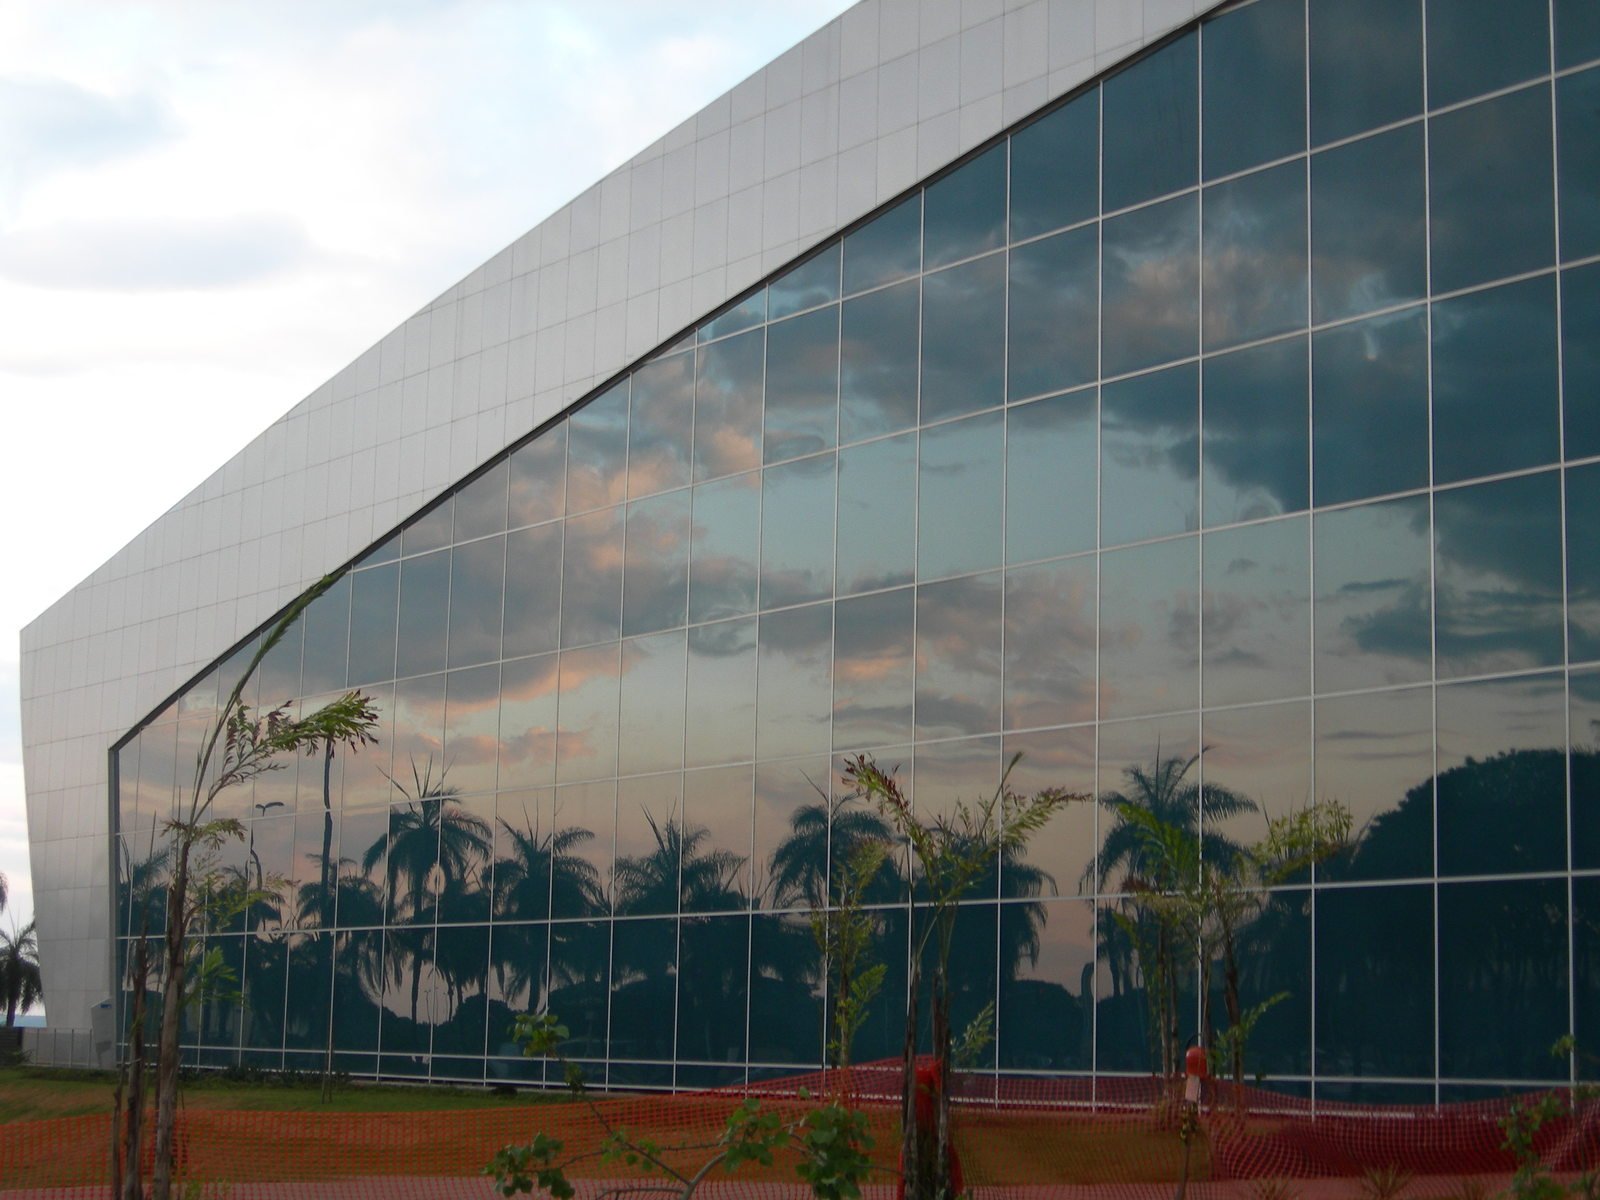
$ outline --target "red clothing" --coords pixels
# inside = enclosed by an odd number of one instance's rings
[[[915,1118],[919,1131],[926,1131],[932,1137],[936,1122],[936,1099],[942,1086],[942,1075],[938,1061],[936,1060],[926,1065],[917,1067],[915,1073]],[[958,1153],[952,1141],[948,1148],[948,1166],[952,1196],[961,1196],[965,1191],[964,1176]],[[896,1200],[905,1200],[905,1171],[904,1150],[902,1145]]]

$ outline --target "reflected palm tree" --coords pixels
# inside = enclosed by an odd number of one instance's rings
[[[898,839],[889,823],[871,808],[842,799],[835,802],[823,800],[797,808],[790,816],[790,830],[769,859],[767,891],[773,907],[818,909],[828,905],[829,863],[848,863],[857,846],[872,841],[893,842]],[[863,891],[862,901],[867,904],[895,903],[905,899],[905,883],[893,856],[887,857],[877,877]]]
[[[747,859],[727,849],[710,848],[706,844],[711,835],[705,826],[688,826],[670,819],[659,823],[649,813],[645,814],[655,842],[655,849],[645,855],[620,857],[615,864],[617,913],[672,913],[681,907],[683,911],[732,911],[746,908],[747,900],[736,879]]]
[[[473,877],[478,867],[488,859],[493,844],[490,824],[455,803],[458,794],[446,784],[443,772],[434,780],[431,758],[421,769],[412,761],[412,791],[391,780],[406,802],[390,809],[388,831],[367,848],[361,867],[368,873],[384,862],[390,920],[430,920],[437,895]],[[411,953],[410,1019],[417,1020],[422,972],[426,965],[424,954]],[[399,981],[403,969],[398,961],[389,964],[389,973]]]
[[[596,913],[603,910],[604,898],[598,869],[577,850],[595,837],[591,831],[575,825],[543,834],[531,820],[520,830],[502,818],[499,822],[506,851],[495,860],[492,910],[497,921],[512,922],[547,919],[554,905],[562,913]],[[544,982],[544,955],[530,956],[514,925],[496,933],[492,943],[493,967],[504,995],[538,994]]]

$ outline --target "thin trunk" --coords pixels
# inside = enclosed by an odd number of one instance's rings
[[[1239,983],[1239,970],[1234,936],[1231,929],[1225,929],[1224,934],[1224,964],[1225,1004],[1231,1029],[1239,1031],[1242,1014]],[[1236,1096],[1242,1096],[1244,1063],[1244,1048],[1240,1035],[1236,1032],[1230,1040],[1231,1067]]]
[[[191,845],[187,831],[179,834],[177,862],[172,884],[168,894],[168,915],[165,945],[165,976],[157,1062],[155,1154],[152,1177],[151,1200],[170,1200],[173,1166],[173,1156],[179,1062],[179,1045],[186,951],[186,901]]]
[[[134,1003],[128,1030],[129,1052],[119,1082],[113,1138],[113,1196],[121,1200],[137,1200],[142,1192],[142,1173],[140,1155],[144,1093],[146,1004],[149,967],[148,909],[146,903],[139,938],[136,944],[133,977]],[[124,1074],[126,1078],[126,1094],[122,1092]]]
[[[328,942],[330,962],[328,1005],[328,1015],[321,1084],[321,1102],[326,1103],[331,1100],[332,1080],[333,1026],[332,1015],[332,965],[334,957],[333,930],[336,913],[333,892],[331,855],[332,851],[333,821],[331,809],[331,768],[334,756],[334,746],[330,741],[325,748],[322,785],[324,809],[324,821],[319,895],[320,923]]]
[[[918,1020],[918,995],[920,984],[920,969],[913,958],[908,973],[907,1013],[903,1045],[902,1123],[901,1163],[903,1179],[903,1195],[911,1200],[924,1200],[917,1186],[919,1176],[918,1131],[916,1115],[917,1082],[916,1077],[916,1040]]]
[[[942,961],[936,970],[933,1000],[932,1025],[936,1067],[935,1088],[933,1098],[935,1125],[933,1143],[934,1155],[930,1173],[932,1200],[952,1200],[953,1192],[950,1170],[950,1127],[949,1090],[951,1079],[951,1033],[949,1021],[949,983],[946,969]],[[947,959],[948,948],[941,957]]]

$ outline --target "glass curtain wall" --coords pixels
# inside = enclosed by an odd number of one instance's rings
[[[191,1062],[317,1069],[439,1080],[538,1080],[507,1038],[512,1014],[548,1005],[574,1032],[572,1052],[612,1087],[700,1087],[790,1073],[822,1062],[826,980],[806,914],[827,895],[829,869],[877,819],[862,809],[828,821],[844,756],[865,750],[898,769],[923,814],[993,792],[1014,755],[1013,788],[1066,787],[1100,797],[1063,814],[964,907],[954,966],[957,1024],[996,1004],[987,1072],[1146,1074],[1156,1065],[1147,945],[1126,888],[1148,865],[1113,799],[1154,810],[1218,851],[1261,838],[1267,819],[1335,798],[1355,817],[1350,848],[1269,895],[1247,929],[1239,999],[1248,1007],[1282,992],[1250,1039],[1247,1069],[1281,1090],[1336,1099],[1432,1101],[1566,1076],[1547,1048],[1567,1030],[1600,1047],[1600,106],[1600,27],[1577,0],[1260,0],[1216,14],[1010,132],[714,316],[494,462],[360,559],[265,661],[248,697],[303,712],[350,687],[374,697],[383,716],[377,747],[299,760],[218,802],[248,830],[220,865],[276,894],[205,934],[238,976],[247,1003],[198,1005],[185,1028]],[[123,741],[117,755],[121,933],[159,922],[161,817],[186,796],[195,747],[252,646],[244,646]],[[897,1053],[905,1007],[908,918],[896,878],[874,898],[886,986],[852,1050],[857,1062]],[[1203,1010],[1189,971],[1179,989],[1183,1037]]]

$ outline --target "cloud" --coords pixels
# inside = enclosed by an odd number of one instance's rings
[[[118,96],[93,91],[61,79],[0,76],[0,214],[31,185],[47,175],[74,168],[91,167],[110,160],[135,154],[172,138],[177,125],[163,99],[144,91]]]
[[[36,287],[124,291],[225,288],[255,282],[305,266],[319,257],[300,222],[275,215],[243,215],[215,220],[148,219],[59,225],[0,237],[0,277]]]

